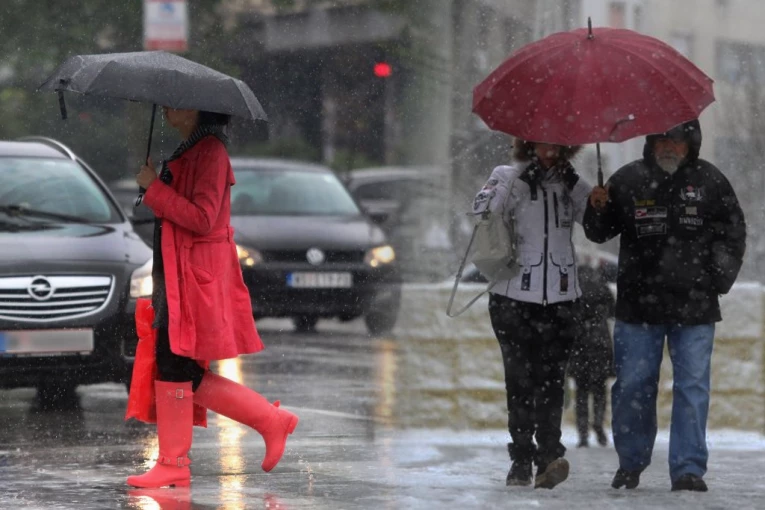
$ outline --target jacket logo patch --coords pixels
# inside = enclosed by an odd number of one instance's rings
[[[655,235],[666,235],[667,231],[667,227],[666,223],[652,223],[654,224],[638,225],[637,230],[638,237],[641,237]]]
[[[667,217],[667,207],[641,207],[635,209],[635,218],[638,219],[663,218]]]
[[[696,216],[684,216],[679,218],[679,222],[681,225],[696,226],[703,226],[704,219]]]
[[[680,190],[680,195],[682,199],[687,202],[699,202],[703,200],[705,195],[704,187],[696,187],[689,185]]]
[[[473,207],[474,211],[479,211],[483,207],[487,206],[491,195],[489,192],[482,191],[475,197]]]
[[[498,179],[490,179],[485,185],[483,188],[483,191],[489,191],[493,189],[498,185],[499,181]]]

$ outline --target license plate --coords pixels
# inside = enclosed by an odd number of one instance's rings
[[[0,331],[0,356],[48,356],[82,354],[92,353],[94,344],[93,329],[75,329],[73,330],[34,330],[12,331]]]
[[[351,273],[343,272],[295,272],[287,275],[287,286],[294,288],[348,288],[352,287],[352,277]]]

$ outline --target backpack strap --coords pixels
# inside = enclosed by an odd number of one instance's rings
[[[456,276],[447,307],[446,314],[452,318],[459,316],[472,306],[477,301],[483,296],[488,293],[491,288],[497,283],[496,279],[492,281],[487,285],[486,289],[473,298],[463,307],[456,312],[452,312],[452,308],[460,280],[462,276],[477,232],[478,227],[477,224],[474,228],[472,235],[464,256],[462,260]]]

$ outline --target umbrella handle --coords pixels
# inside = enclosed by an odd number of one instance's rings
[[[60,110],[62,120],[67,120],[67,112],[64,95],[63,90],[58,89],[60,90],[57,91],[58,95],[58,99]]]
[[[154,126],[157,108],[157,104],[156,103],[152,105],[152,110],[148,140],[147,147],[145,162],[148,163],[150,155],[151,150],[153,130]],[[139,193],[135,201],[134,206],[136,209],[142,203],[143,199],[146,189],[142,187],[139,187]]]
[[[603,174],[602,170],[601,157],[600,144],[598,143],[596,144],[597,158],[598,171],[597,175],[598,185],[599,187],[603,187]]]

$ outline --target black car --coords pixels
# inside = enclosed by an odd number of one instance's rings
[[[127,218],[96,173],[69,149],[58,142],[41,137],[18,142],[0,141],[0,388],[37,386],[39,399],[48,402],[73,393],[77,385],[105,382],[129,382],[136,338],[134,316],[136,296],[150,294],[151,279],[147,270],[152,251],[137,236]]]
[[[255,317],[292,317],[298,329],[312,329],[320,318],[334,317],[346,321],[363,316],[368,329],[373,335],[389,332],[395,324],[399,309],[400,293],[400,278],[395,253],[383,232],[369,216],[364,213],[331,169],[321,165],[272,159],[231,158],[236,180],[231,197],[232,219],[245,281],[251,296]]]

